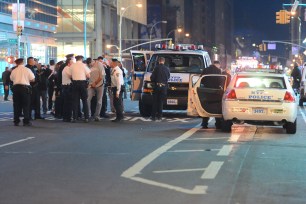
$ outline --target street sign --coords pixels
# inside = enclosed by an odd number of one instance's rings
[[[12,18],[13,20],[17,20],[18,18],[18,8],[17,3],[13,3],[12,6]],[[20,9],[19,11],[20,15],[20,19],[18,20],[25,20],[25,5],[24,3],[20,3]]]
[[[17,44],[17,39],[13,38],[12,39],[8,39],[9,44]]]

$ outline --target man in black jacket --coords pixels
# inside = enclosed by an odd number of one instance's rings
[[[43,119],[45,118],[41,117],[40,108],[40,99],[38,91],[38,81],[35,79],[36,80],[30,83],[32,88],[31,97],[31,108],[29,112],[30,114],[30,119],[32,119],[32,110],[34,110],[34,115],[35,119]],[[35,76],[36,74],[37,68],[35,60],[33,57],[28,57],[27,60],[27,64],[25,67],[29,68],[33,73]]]
[[[7,101],[8,101],[9,91],[10,80],[10,76],[11,72],[10,73],[9,67],[6,67],[4,72],[2,74],[2,78],[4,89],[4,100]]]
[[[168,67],[164,65],[165,61],[165,57],[160,57],[159,59],[159,63],[154,69],[150,78],[152,83],[154,84],[153,95],[153,104],[152,111],[151,120],[155,121],[157,117],[157,120],[161,120],[162,118],[163,102],[165,98],[167,95],[168,81],[170,77],[170,71]]]
[[[221,70],[221,66],[219,61],[214,61],[212,65],[211,65],[207,68],[203,69],[203,71],[201,75],[221,74],[222,74]],[[220,84],[221,83],[215,80],[217,79],[213,78],[207,78],[203,82],[204,87],[211,88],[218,88]],[[203,127],[201,128],[207,129],[208,127],[208,125],[209,117],[203,117],[201,126]],[[215,125],[217,129],[220,129],[221,127],[221,119],[219,118],[215,118]]]

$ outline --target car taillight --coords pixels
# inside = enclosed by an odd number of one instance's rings
[[[237,98],[236,93],[234,89],[233,89],[226,95],[225,99],[228,100],[236,100]]]
[[[295,102],[295,99],[290,92],[286,91],[284,98],[284,101],[287,102],[291,103]]]

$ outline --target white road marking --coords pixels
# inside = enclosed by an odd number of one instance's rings
[[[201,149],[202,150],[198,149],[200,150],[179,150],[167,151],[170,153],[185,153],[194,152],[198,152],[213,151],[218,151],[221,149],[203,149],[205,150]]]
[[[4,144],[0,145],[0,148],[11,145],[22,142],[36,138],[34,137],[29,137],[24,139],[19,140]]]
[[[189,119],[190,118],[180,118],[182,119],[178,118],[172,118],[174,119],[169,119],[169,122],[180,122],[187,123]]]
[[[306,123],[306,117],[301,108],[299,106],[299,110],[302,116],[305,123]]]
[[[167,143],[154,151],[145,157],[143,158],[131,167],[122,173],[121,176],[126,178],[140,182],[146,184],[155,186],[169,189],[184,193],[191,194],[206,194],[206,192],[207,186],[195,186],[193,190],[183,188],[178,186],[175,186],[146,179],[138,177],[135,176],[142,173],[140,172],[148,165],[164,153],[168,151],[170,149],[177,144],[190,137],[196,132],[200,129],[200,125],[198,125],[193,128],[189,130],[177,138]]]
[[[192,190],[183,188],[176,186],[171,185],[150,180],[138,177],[132,177],[129,179],[136,181],[147,184],[154,186],[156,186],[172,190],[188,194],[199,195],[206,194],[207,188],[208,188],[207,186],[203,186],[199,185],[195,186]]]
[[[221,149],[217,155],[218,156],[228,156],[232,150],[233,149],[233,145],[224,145]]]
[[[232,133],[231,136],[228,141],[231,142],[237,142],[239,139],[241,135],[240,133],[244,131],[245,127],[237,127],[236,129],[235,127],[235,132],[238,132],[236,133]]]
[[[214,179],[216,177],[224,162],[212,161],[206,169],[201,177],[203,179]]]
[[[156,174],[163,173],[171,173],[186,172],[201,171],[203,171],[207,168],[198,168],[194,169],[181,169],[171,170],[167,170],[153,171],[153,173],[158,173]]]
[[[136,117],[132,119],[129,121],[133,121],[140,120],[145,122],[150,121],[152,120],[150,119],[146,119],[142,117]]]
[[[190,138],[185,140],[211,140],[224,139],[230,139],[227,137],[216,137],[212,138]]]

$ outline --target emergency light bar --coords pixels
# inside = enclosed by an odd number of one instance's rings
[[[192,45],[184,44],[178,44],[176,45],[172,44],[168,46],[166,45],[168,44],[156,44],[155,47],[155,49],[162,50],[174,50],[178,51],[183,50],[204,50],[204,46],[202,45],[198,45],[190,44]]]

